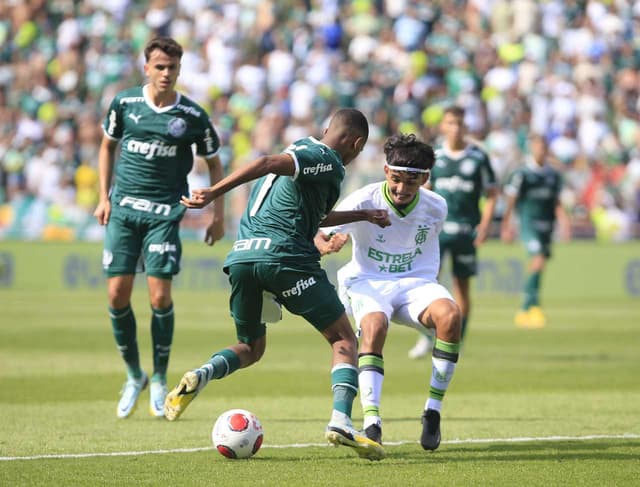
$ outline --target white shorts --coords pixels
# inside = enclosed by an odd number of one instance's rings
[[[373,279],[349,280],[340,287],[340,297],[348,312],[354,317],[357,327],[360,328],[360,322],[365,315],[374,312],[381,312],[386,315],[388,323],[392,322],[420,329],[424,328],[418,319],[421,313],[435,300],[445,298],[454,301],[448,290],[438,283],[418,278],[403,278],[392,280],[377,280]]]

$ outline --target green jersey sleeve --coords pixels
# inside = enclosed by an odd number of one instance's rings
[[[120,140],[123,136],[124,129],[123,110],[123,105],[120,101],[121,97],[117,95],[112,101],[102,124],[104,132],[110,139]]]

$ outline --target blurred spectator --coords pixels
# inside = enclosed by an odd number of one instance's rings
[[[149,38],[162,33],[176,37],[185,47],[179,87],[208,110],[223,142],[221,157],[232,168],[259,154],[283,148],[301,133],[322,133],[323,124],[336,107],[359,107],[371,121],[371,139],[345,184],[351,189],[377,177],[385,137],[397,130],[414,131],[428,140],[434,138],[444,107],[453,104],[464,106],[468,131],[488,149],[500,181],[519,165],[528,133],[543,134],[566,182],[562,197],[578,235],[617,239],[640,237],[640,11],[640,0],[545,1],[459,0],[448,2],[420,2],[413,0],[317,0],[185,1],[153,0],[134,2],[127,0],[36,0],[28,2],[0,2],[0,238],[102,238],[90,217],[96,196],[95,177],[104,106],[120,88],[143,81],[141,48]],[[233,227],[247,195],[240,191],[230,197],[228,224]],[[202,184],[195,164],[193,185]],[[199,219],[194,216],[188,223],[194,230]]]

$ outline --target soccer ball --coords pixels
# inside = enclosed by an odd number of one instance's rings
[[[214,446],[220,454],[228,458],[235,459],[248,458],[254,455],[261,447],[263,440],[263,430],[260,422],[254,414],[244,409],[231,409],[221,414],[216,421],[212,430],[212,439]]]

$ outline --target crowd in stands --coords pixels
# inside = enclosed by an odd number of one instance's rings
[[[336,107],[356,107],[365,113],[371,124],[370,141],[350,172],[345,192],[379,178],[384,138],[395,132],[416,133],[433,142],[444,107],[455,103],[465,108],[467,128],[489,153],[494,169],[501,180],[526,160],[528,134],[544,134],[555,163],[564,173],[563,202],[571,215],[576,235],[619,241],[640,236],[640,0],[453,0],[449,1],[377,0],[156,0],[144,1],[122,0],[0,0],[0,238],[102,239],[102,232],[91,216],[97,201],[97,153],[102,134],[100,123],[110,101],[119,90],[142,83],[142,48],[153,35],[171,35],[185,48],[178,88],[206,108],[222,140],[222,160],[229,170],[263,153],[272,153],[307,133],[321,135],[323,124]],[[244,206],[245,192],[239,189],[229,196],[229,236]],[[197,163],[191,176],[193,186],[207,185],[206,169]],[[186,218],[184,228],[196,230],[207,216],[200,212]]]

